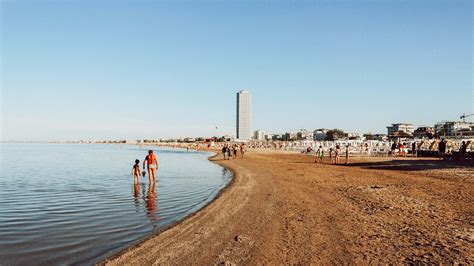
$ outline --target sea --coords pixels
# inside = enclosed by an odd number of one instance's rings
[[[137,242],[178,222],[201,208],[214,199],[218,194],[233,178],[233,173],[224,168],[213,163],[208,160],[212,153],[169,148],[153,148],[160,164],[156,184],[150,184],[147,177],[142,177],[139,184],[134,184],[131,172],[135,159],[139,159],[141,165],[147,153],[148,146],[108,144],[6,143],[0,143],[0,265],[61,265],[68,264],[89,265],[102,260]]]

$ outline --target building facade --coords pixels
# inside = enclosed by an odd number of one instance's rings
[[[435,133],[439,136],[470,136],[472,133],[469,132],[474,131],[474,123],[470,122],[458,121],[444,121],[436,124],[434,129]]]
[[[402,132],[407,134],[412,135],[414,131],[414,128],[412,124],[406,123],[398,123],[394,124],[390,125],[392,126],[387,126],[387,135],[394,135],[394,133]]]
[[[266,135],[265,131],[259,130],[258,130],[254,132],[254,136],[253,138],[254,140],[261,141],[266,140]]]
[[[329,131],[326,129],[316,129],[318,130],[314,130],[313,135],[313,140],[316,141],[323,141],[325,140],[327,136],[326,133]]]
[[[243,90],[237,93],[237,106],[236,129],[236,135],[237,139],[242,140],[250,140],[252,136],[251,133],[251,94],[248,90]]]
[[[312,131],[309,131],[305,129],[300,129],[297,133],[297,140],[313,140],[313,138],[314,136]]]
[[[428,138],[430,139],[434,137],[435,133],[435,129],[434,127],[426,126],[419,126],[414,132],[413,136],[417,138]]]

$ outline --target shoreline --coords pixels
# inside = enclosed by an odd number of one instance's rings
[[[155,230],[148,235],[142,238],[137,240],[129,246],[119,251],[113,253],[112,255],[108,256],[104,259],[100,259],[93,264],[96,265],[107,265],[109,262],[118,258],[124,254],[138,247],[144,243],[158,236],[164,232],[176,227],[195,216],[200,212],[203,211],[210,205],[219,198],[220,198],[225,191],[231,188],[235,181],[237,173],[231,169],[225,167],[215,162],[213,159],[219,156],[220,154],[213,150],[208,150],[204,152],[214,153],[206,159],[213,163],[214,163],[232,172],[232,177],[230,181],[221,189],[219,191],[215,197],[200,208],[196,211],[188,215],[182,219],[178,221],[172,223],[162,228]]]
[[[314,164],[314,157],[294,154],[250,152],[245,159],[223,161],[217,151],[209,160],[226,168],[234,173],[234,177],[216,198],[198,211],[164,231],[157,233],[101,262],[100,264],[219,264],[223,263],[250,264],[273,264],[340,263],[344,264],[373,263],[439,263],[458,262],[466,264],[474,263],[468,252],[474,248],[474,230],[468,221],[474,211],[471,195],[474,191],[473,168],[469,165],[444,164],[432,159],[408,158],[351,158],[350,165]]]

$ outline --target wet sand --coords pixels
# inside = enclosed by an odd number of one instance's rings
[[[314,157],[297,154],[286,154],[271,152],[252,152],[244,159],[224,161],[220,155],[211,160],[234,171],[236,175],[235,180],[214,202],[181,223],[106,261],[109,265],[148,264],[306,264],[310,263],[337,264],[373,264],[426,262],[446,264],[450,263],[474,264],[474,168],[472,164],[457,165],[442,163],[432,159],[407,158],[403,159],[371,158],[359,158],[347,165],[314,164]]]

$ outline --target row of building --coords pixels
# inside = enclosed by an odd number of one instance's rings
[[[347,133],[342,136],[335,136],[339,139],[364,139],[385,140],[391,138],[433,138],[437,137],[450,138],[467,138],[474,137],[474,122],[465,122],[465,118],[473,115],[466,115],[464,114],[460,117],[463,121],[444,121],[437,123],[433,126],[421,126],[415,129],[412,123],[396,123],[387,127],[387,134],[366,134],[362,136],[356,133]],[[294,140],[309,140],[322,141],[327,139],[327,133],[331,130],[327,129],[319,129],[312,131],[303,129],[283,134],[270,134],[260,130],[255,131],[252,137],[251,132],[251,93],[245,89],[237,93],[236,104],[237,108],[236,127],[236,138],[242,140],[252,140],[262,141],[279,140],[287,141]]]
[[[387,134],[367,134],[361,135],[358,133],[346,133],[342,136],[337,136],[336,139],[357,140],[363,139],[382,140],[386,140],[392,138],[429,138],[429,139],[437,137],[442,138],[469,138],[474,137],[474,122],[456,121],[443,121],[431,126],[421,126],[415,129],[412,123],[396,123],[387,127]],[[258,141],[282,141],[305,140],[323,141],[327,140],[330,129],[325,129],[323,128],[312,131],[304,129],[296,130],[292,132],[288,132],[283,134],[273,134],[260,130],[255,131],[252,139]]]
[[[329,129],[317,129],[312,131],[305,129],[301,129],[292,132],[288,132],[283,134],[275,134],[267,133],[263,130],[259,130],[255,131],[253,136],[253,140],[262,141],[285,141],[306,140],[324,141],[327,137],[327,133],[331,130]],[[344,136],[339,136],[339,139],[359,139],[364,137],[357,133],[345,133]],[[387,135],[383,135],[377,134],[379,135],[372,135],[375,137],[380,138],[380,140]]]
[[[397,123],[387,127],[387,134],[389,137],[394,136],[392,137],[402,136],[420,138],[432,138],[436,137],[443,138],[467,138],[474,137],[474,122],[458,121],[442,121],[437,123],[433,126],[421,126],[416,129],[415,130],[413,124],[409,123]]]

